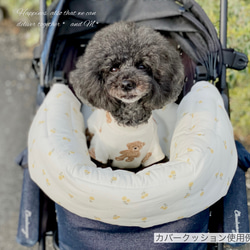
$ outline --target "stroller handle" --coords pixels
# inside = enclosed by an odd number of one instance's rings
[[[227,47],[227,22],[228,16],[227,18],[228,10],[228,0],[220,0],[220,31],[219,35],[221,43],[222,49],[226,49]],[[219,88],[221,93],[224,100],[224,104],[226,109],[229,115],[230,106],[229,108],[228,88],[226,81],[226,65],[223,64],[222,67],[219,84],[220,84]]]
[[[41,24],[40,31],[40,44],[41,48],[43,48],[45,35],[45,27],[42,25]],[[44,66],[42,62],[40,62],[40,85],[43,86],[44,86]],[[40,11],[43,13],[45,13],[47,9],[46,1],[44,0],[40,0],[39,5],[40,3]],[[40,24],[41,22],[43,24],[47,22],[47,18],[46,15],[40,15]]]
[[[228,4],[228,0],[220,0],[220,39],[222,46],[222,47],[224,50],[227,46],[227,22]]]

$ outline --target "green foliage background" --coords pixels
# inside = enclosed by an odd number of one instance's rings
[[[0,0],[0,5],[6,7],[8,10],[10,17],[14,18],[15,19],[19,17],[15,15],[17,14],[15,13],[17,9],[22,8],[32,10],[37,10],[37,9],[39,6],[39,0],[4,0]]]
[[[227,80],[229,85],[231,112],[231,119],[234,129],[236,138],[239,139],[250,149],[250,86],[249,82],[250,70],[250,62],[246,70],[240,71],[227,70]],[[248,55],[250,59],[250,0],[236,0],[238,1],[228,0],[228,47],[233,48]],[[9,11],[9,15],[14,21],[18,21],[19,17],[16,12],[19,8],[27,9],[30,11],[39,9],[39,0],[0,0],[0,5],[5,6]],[[201,5],[208,15],[215,26],[218,31],[219,29],[219,20],[220,0],[196,0]],[[28,43],[32,43],[38,39],[39,32],[32,31]],[[47,0],[48,4],[52,2],[52,0]],[[36,34],[38,34],[36,38]]]
[[[227,70],[227,81],[229,85],[229,89],[231,110],[231,121],[232,121],[235,133],[235,137],[240,140],[250,149],[250,79],[249,81],[250,73],[250,62],[244,71]],[[227,48],[233,48],[248,55],[248,59],[250,59],[250,0],[244,0],[232,1],[228,0],[228,41]],[[204,9],[217,30],[219,30],[219,20],[220,0],[196,0]]]

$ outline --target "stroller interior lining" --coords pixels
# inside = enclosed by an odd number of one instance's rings
[[[161,145],[165,153],[170,155],[170,161],[163,164],[156,164],[135,174],[128,171],[96,168],[89,156],[84,133],[84,121],[80,109],[81,105],[67,86],[60,84],[55,84],[50,91],[38,111],[30,128],[28,144],[29,156],[29,169],[31,177],[50,198],[70,211],[80,216],[116,225],[129,226],[150,227],[183,218],[189,217],[207,208],[226,194],[235,172],[237,164],[237,154],[234,141],[232,128],[227,114],[223,106],[223,101],[217,89],[211,84],[207,82],[199,82],[193,86],[192,90],[183,99],[177,109],[175,105],[169,106],[162,110],[156,111],[154,115],[159,125]]]

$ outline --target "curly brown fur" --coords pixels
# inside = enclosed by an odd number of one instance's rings
[[[174,47],[166,38],[150,28],[136,25],[135,23],[120,22],[108,26],[97,32],[93,38],[89,43],[83,56],[79,60],[74,71],[70,74],[70,82],[73,84],[76,94],[82,102],[91,104],[92,106],[109,111],[119,124],[127,126],[135,126],[147,122],[151,114],[152,110],[161,108],[165,105],[176,100],[182,89],[184,76],[182,63],[179,54]]]

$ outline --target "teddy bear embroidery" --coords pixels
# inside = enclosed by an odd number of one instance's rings
[[[128,143],[127,146],[128,149],[126,150],[120,151],[121,156],[114,158],[118,161],[122,161],[131,162],[135,160],[133,159],[140,157],[141,153],[141,149],[145,146],[145,144],[144,142],[136,141],[134,142]],[[147,155],[148,157],[148,154]]]
[[[95,148],[90,148],[89,150],[89,154],[91,158],[96,159],[96,157]]]
[[[144,158],[143,158],[141,163],[144,164],[147,162],[152,155],[151,151],[150,153],[149,151]]]
[[[112,120],[111,116],[109,112],[106,112],[106,121],[109,125],[112,121]]]

